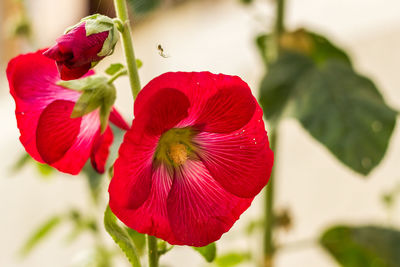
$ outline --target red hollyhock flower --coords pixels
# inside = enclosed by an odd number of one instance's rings
[[[110,201],[110,208],[118,218],[128,226],[142,233],[150,234],[163,239],[172,244],[198,246],[204,246],[220,238],[222,234],[228,231],[239,217],[250,205],[253,199],[267,183],[271,172],[273,161],[273,153],[270,148],[262,117],[262,111],[246,83],[236,76],[215,75],[208,72],[192,73],[177,72],[164,74],[152,80],[139,94],[134,106],[135,117],[131,128],[126,134],[119,151],[119,156],[114,166],[114,176],[109,187]]]
[[[76,102],[81,93],[56,85],[60,78],[54,61],[42,55],[43,49],[36,52],[18,56],[10,61],[7,68],[7,75],[11,93],[16,103],[16,113],[17,124],[21,134],[20,140],[28,153],[35,159],[40,162],[49,164],[60,171],[72,174],[78,174],[90,156],[93,167],[100,173],[104,172],[104,167],[109,151],[109,147],[113,140],[113,135],[109,125],[104,133],[100,135],[100,122],[98,110],[78,118],[69,118]],[[115,109],[110,116],[110,120],[120,127],[129,129],[129,127]]]
[[[92,66],[92,63],[96,63],[105,57],[103,56],[97,56],[103,47],[103,45],[109,34],[109,31],[106,31],[86,36],[85,21],[78,26],[60,37],[55,41],[58,43],[43,53],[44,55],[52,59],[56,60],[58,69],[61,75],[61,79],[66,80],[76,79],[79,78],[89,71]]]

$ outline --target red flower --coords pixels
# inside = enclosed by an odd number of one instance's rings
[[[94,168],[99,172],[104,172],[104,167],[113,138],[112,132],[109,125],[104,133],[100,135],[100,122],[98,110],[78,118],[70,118],[71,112],[81,93],[56,85],[60,78],[54,61],[42,55],[43,49],[36,52],[18,56],[10,61],[7,68],[7,75],[11,93],[16,103],[16,113],[17,124],[21,134],[20,140],[28,153],[39,162],[46,163],[63,172],[74,174],[78,174],[89,157]],[[119,126],[127,129],[129,128],[117,111],[113,110],[110,119]]]
[[[44,55],[52,59],[56,60],[58,69],[63,80],[70,80],[79,78],[89,71],[90,68],[104,57],[98,55],[102,49],[103,45],[109,34],[109,31],[92,34],[87,37],[85,26],[86,22],[83,22],[78,26],[60,37],[55,41],[58,43],[43,53]]]
[[[262,117],[262,111],[246,83],[236,76],[215,75],[208,72],[192,73],[177,72],[164,74],[152,80],[139,94],[134,107],[135,118],[131,128],[126,134],[119,151],[119,156],[114,166],[114,176],[109,187],[110,199],[110,207],[117,217],[128,226],[142,233],[146,233],[163,239],[172,244],[198,246],[203,246],[220,238],[222,234],[229,230],[242,213],[249,207],[253,199],[267,183],[271,172],[273,161],[273,153],[270,148]]]

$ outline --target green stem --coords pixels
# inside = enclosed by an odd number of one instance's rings
[[[136,62],[131,35],[131,31],[126,2],[125,0],[114,0],[114,4],[118,19],[122,20],[123,26],[121,30],[121,38],[127,65],[129,79],[132,93],[135,100],[141,88]]]
[[[125,69],[123,69],[121,70],[116,73],[111,77],[110,78],[107,82],[109,84],[113,83],[118,77],[122,76],[127,74],[127,70]]]
[[[158,267],[158,259],[159,259],[157,242],[157,238],[153,236],[149,235],[147,235],[147,241],[148,253],[149,267]]]
[[[273,267],[273,256],[275,248],[273,237],[274,221],[274,191],[275,175],[276,163],[272,170],[271,174],[265,193],[265,221],[264,244],[264,262],[263,267]],[[269,132],[269,139],[271,148],[274,152],[274,157],[276,162],[277,154],[276,147],[277,137],[277,133],[276,128]]]
[[[264,267],[273,267],[273,258],[275,250],[274,237],[273,239],[274,221],[274,198],[275,176],[276,164],[275,165],[272,171],[265,193],[265,222],[264,245]],[[276,0],[276,12],[275,25],[273,34],[274,36],[274,43],[275,59],[279,54],[281,49],[279,40],[284,30],[285,0]],[[277,158],[277,144],[278,126],[279,122],[277,122],[276,125],[273,125],[273,129],[269,133],[271,148],[274,152],[275,163]]]

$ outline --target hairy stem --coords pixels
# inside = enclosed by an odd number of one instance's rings
[[[131,30],[130,25],[127,8],[126,0],[114,0],[114,4],[118,19],[124,24],[121,30],[121,38],[124,52],[126,60],[127,67],[131,90],[132,90],[133,97],[135,100],[141,88],[136,62],[131,34]]]

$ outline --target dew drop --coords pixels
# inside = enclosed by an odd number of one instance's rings
[[[25,112],[21,112],[21,115],[25,115]]]

